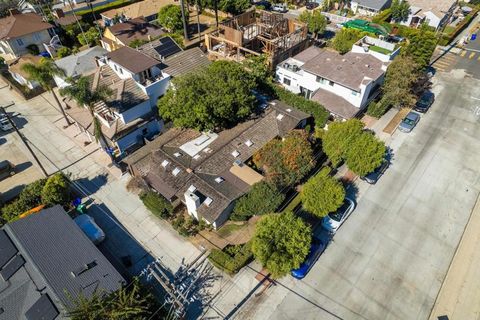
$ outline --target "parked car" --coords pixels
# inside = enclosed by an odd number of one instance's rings
[[[307,2],[306,5],[306,9],[311,10],[315,9],[315,8],[319,7],[319,3],[315,2]]]
[[[288,12],[288,9],[286,4],[276,4],[272,7],[272,11],[274,11],[280,13],[284,13]]]
[[[86,214],[82,214],[73,219],[79,227],[85,234],[96,246],[105,240],[105,234],[103,230],[97,225],[93,217]]]
[[[325,249],[326,245],[319,239],[313,236],[311,247],[309,252],[304,262],[301,264],[299,268],[291,271],[292,276],[297,279],[303,279],[312,267],[318,258]]]
[[[1,114],[0,117],[0,130],[4,131],[8,131],[14,128],[12,126],[6,117],[5,115]]]
[[[399,126],[399,130],[403,132],[407,133],[411,132],[418,122],[420,118],[420,115],[417,113],[413,112],[409,112],[405,118],[402,121]]]
[[[372,172],[360,178],[370,184],[375,184],[384,173],[389,166],[390,164],[390,155],[387,151],[387,153],[382,163]]]
[[[433,104],[434,100],[434,94],[431,92],[427,90],[422,94],[420,98],[417,102],[414,108],[414,110],[418,112],[425,113],[430,107]]]
[[[322,219],[322,227],[328,231],[333,233],[337,231],[344,222],[351,214],[355,208],[355,203],[350,198],[346,197],[341,207],[336,211],[329,214]]]
[[[15,167],[10,161],[6,160],[2,161],[0,161],[0,180],[2,180],[9,177],[14,175],[15,173]]]

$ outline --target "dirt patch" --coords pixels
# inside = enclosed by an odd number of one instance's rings
[[[396,114],[383,130],[383,132],[387,133],[388,134],[393,134],[393,133],[406,115],[411,111],[411,108],[403,108]]]

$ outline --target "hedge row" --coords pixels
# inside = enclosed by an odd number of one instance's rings
[[[172,205],[162,196],[152,191],[148,191],[140,194],[140,198],[147,209],[151,212],[156,216],[164,219],[168,218],[172,215],[173,209]]]
[[[209,261],[218,268],[228,273],[232,274],[236,273],[243,267],[249,263],[253,258],[253,254],[251,250],[251,243],[247,241],[247,243],[239,245],[229,245],[222,250],[216,249],[212,249],[212,250],[208,257]]]
[[[468,27],[473,18],[475,17],[479,10],[480,9],[474,8],[471,13],[465,17],[463,21],[460,22],[454,30],[454,31],[449,34],[443,34],[439,41],[439,45],[444,46],[445,46],[452,42],[464,29]]]

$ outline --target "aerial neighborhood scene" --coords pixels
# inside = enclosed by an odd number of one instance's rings
[[[467,320],[480,318],[480,139],[480,0],[0,0],[0,320],[117,320],[188,319]]]

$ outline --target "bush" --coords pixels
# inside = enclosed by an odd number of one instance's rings
[[[230,245],[226,246],[223,250],[216,249],[212,249],[208,257],[209,261],[218,268],[231,274],[237,273],[240,269],[249,263],[253,259],[253,254],[251,250],[251,242],[246,242],[248,243],[237,245]]]
[[[62,58],[70,55],[71,53],[71,49],[67,47],[62,47],[57,50],[57,58]]]
[[[330,114],[322,105],[312,100],[308,100],[303,97],[290,92],[281,87],[276,85],[272,85],[273,92],[277,99],[291,106],[309,114],[311,114],[314,119],[316,127],[323,128],[328,120]]]
[[[237,200],[230,220],[242,221],[247,220],[254,215],[261,215],[274,212],[283,201],[285,197],[274,185],[263,181],[253,185],[253,186],[249,192]]]
[[[152,191],[148,191],[140,194],[140,198],[147,209],[151,212],[156,216],[160,218],[165,219],[171,217],[173,209],[172,205],[163,196]]]
[[[37,55],[41,52],[40,51],[37,45],[35,44],[31,44],[26,46],[28,52],[33,55]]]
[[[42,199],[42,203],[48,206],[52,206],[58,204],[63,206],[67,205],[70,199],[70,183],[67,178],[63,173],[58,173],[48,178],[42,190],[41,195]]]
[[[376,102],[372,101],[368,106],[367,111],[367,115],[377,118],[377,119],[381,117],[387,112],[389,108],[389,104],[384,101],[385,100],[381,100]]]
[[[391,10],[389,9],[387,9],[382,11],[373,17],[372,20],[373,23],[381,23],[389,21],[391,16]]]
[[[181,235],[185,237],[193,236],[208,226],[204,220],[198,221],[189,215],[186,218],[184,214],[180,214],[172,220],[172,227]]]
[[[6,205],[2,209],[2,218],[6,221],[12,221],[16,219],[19,215],[41,204],[42,200],[42,191],[48,179],[41,179],[27,185],[21,192],[16,200]]]

